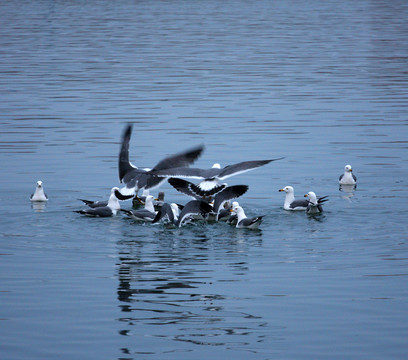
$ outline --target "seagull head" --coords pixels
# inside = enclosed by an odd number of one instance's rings
[[[351,165],[346,165],[345,168],[345,172],[352,172],[352,168]]]
[[[309,201],[314,204],[317,204],[317,198],[315,193],[313,192],[309,192],[303,196],[309,198]]]
[[[285,186],[284,188],[280,189],[279,188],[279,192],[292,193],[294,192],[294,188],[291,186]]]
[[[40,188],[42,187],[42,181],[37,181],[37,187]]]

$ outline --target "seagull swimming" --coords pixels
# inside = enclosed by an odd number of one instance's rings
[[[251,218],[246,217],[245,213],[242,207],[238,205],[233,207],[232,211],[236,214],[238,218],[236,226],[236,228],[240,228],[257,229],[263,220],[263,216],[259,216]]]
[[[279,189],[279,192],[285,192],[286,194],[283,208],[289,211],[306,210],[307,207],[309,203],[308,200],[295,200],[294,192],[294,188],[291,186],[286,186],[282,189]]]
[[[37,181],[37,183],[35,191],[30,197],[30,200],[34,202],[44,202],[48,201],[48,197],[47,194],[45,194],[42,181]]]
[[[177,222],[179,215],[179,206],[175,203],[167,204],[169,203],[163,203],[152,222],[153,224],[161,220],[162,220],[167,223],[173,224],[173,225]]]
[[[356,176],[352,173],[352,169],[351,165],[346,165],[344,169],[344,174],[340,175],[339,180],[339,184],[342,185],[355,185],[357,180]]]
[[[303,196],[308,198],[308,205],[306,209],[306,213],[309,214],[317,214],[323,212],[322,204],[329,199],[326,198],[329,196],[324,196],[318,198],[314,192],[307,192],[309,193]]]
[[[205,219],[210,212],[212,211],[212,207],[207,202],[199,200],[192,200],[184,206],[177,219],[173,216],[173,224],[177,227],[181,227],[185,223],[189,222],[194,219],[194,220],[201,219]],[[153,221],[153,223],[157,222],[166,215],[171,219],[171,213],[167,209],[169,208],[166,206],[159,211],[156,217]]]
[[[129,158],[129,144],[133,125],[129,124],[124,131],[118,162],[119,178],[120,182],[126,184],[126,186],[120,190],[125,194],[137,194],[140,189],[151,189],[160,185],[166,179],[163,178],[152,176],[152,171],[158,171],[176,167],[181,167],[190,165],[200,156],[204,149],[203,144],[197,147],[165,158],[155,165],[154,169],[146,169],[138,168],[130,163]]]
[[[156,212],[153,204],[154,198],[151,194],[146,197],[145,206],[143,209],[133,210],[128,210],[122,209],[123,213],[124,212],[132,218],[139,221],[143,221],[152,222],[156,216]]]
[[[249,171],[274,161],[282,159],[283,158],[276,158],[278,159],[246,161],[226,166],[223,168],[218,164],[214,164],[212,168],[207,169],[191,168],[185,167],[169,168],[161,170],[155,169],[151,171],[151,174],[160,177],[187,178],[205,179],[198,184],[190,187],[190,191],[199,196],[211,196],[223,189],[220,187],[226,187],[226,184],[221,184],[220,181],[235,175]]]
[[[88,209],[76,211],[75,212],[85,215],[97,217],[109,217],[117,214],[120,208],[119,200],[127,200],[133,197],[133,195],[122,195],[120,192],[118,187],[113,187],[108,201],[106,206],[97,206],[93,208],[92,207]]]

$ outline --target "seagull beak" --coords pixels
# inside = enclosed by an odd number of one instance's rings
[[[307,193],[306,195],[305,193],[304,197],[308,197]]]
[[[282,189],[277,190],[280,192],[281,192],[285,191]]]

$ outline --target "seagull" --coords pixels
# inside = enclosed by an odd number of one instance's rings
[[[283,158],[276,158],[278,159],[246,161],[226,166],[223,168],[218,164],[214,164],[210,169],[189,168],[185,167],[169,168],[161,170],[155,169],[150,172],[153,175],[160,177],[187,178],[205,179],[198,184],[190,187],[190,191],[199,196],[211,196],[220,191],[220,187],[227,184],[220,184],[220,181],[235,175],[249,171],[274,161],[282,159]]]
[[[329,196],[325,196],[317,198],[315,193],[313,192],[308,192],[308,194],[304,195],[304,197],[308,197],[308,205],[306,209],[306,213],[309,214],[317,214],[323,212],[322,204],[329,199],[326,198]]]
[[[37,183],[35,191],[30,197],[30,200],[34,202],[44,202],[48,201],[48,197],[47,194],[45,194],[42,181],[37,181]]]
[[[236,225],[237,223],[238,218],[236,213],[233,212],[233,208],[234,208],[240,205],[239,204],[237,201],[233,201],[229,210],[230,214],[229,218],[227,219],[227,223],[231,225]]]
[[[154,198],[152,195],[148,195],[145,202],[145,206],[143,209],[133,210],[128,210],[122,209],[123,213],[124,212],[132,218],[139,221],[145,221],[152,222],[156,216],[156,212],[153,204]]]
[[[140,189],[151,189],[159,186],[165,179],[153,176],[152,177],[152,172],[177,167],[187,166],[191,164],[200,156],[204,149],[203,144],[194,148],[165,158],[155,165],[154,169],[144,168],[146,169],[138,168],[130,163],[129,158],[129,144],[133,125],[129,124],[124,131],[118,162],[119,178],[120,182],[126,184],[126,186],[120,190],[125,194],[137,194]]]
[[[199,200],[192,200],[186,204],[180,213],[179,217],[175,223],[176,227],[182,227],[183,223],[188,222],[192,219],[203,218],[203,219],[212,211],[212,207],[206,202]]]
[[[212,207],[207,202],[199,200],[192,200],[185,205],[177,218],[173,215],[173,224],[177,227],[181,227],[185,223],[189,222],[194,219],[205,219],[208,214],[212,211]],[[168,211],[168,207],[166,206],[159,211],[156,217],[153,221],[154,223],[158,221],[162,218],[167,215],[170,220],[172,217],[171,212]]]
[[[251,218],[247,218],[244,211],[242,207],[238,205],[238,206],[233,207],[232,212],[236,214],[238,218],[237,225],[236,223],[236,228],[240,228],[257,229],[263,220],[263,216],[259,216]]]
[[[227,184],[219,184],[215,186],[211,190],[203,191],[200,186],[180,178],[170,178],[168,180],[169,184],[173,186],[176,190],[194,199],[198,200],[202,200],[211,201],[212,197],[222,191],[226,188]]]
[[[174,225],[178,219],[179,215],[179,206],[175,203],[167,204],[169,203],[163,203],[152,222],[153,224],[161,220],[163,220],[166,222]]]
[[[224,190],[219,193],[215,195],[214,200],[213,209],[213,213],[215,213],[215,220],[217,221],[221,218],[226,217],[226,211],[227,213],[230,211],[220,208],[228,201],[237,198],[245,194],[248,190],[248,185],[236,185],[230,186],[225,188]]]
[[[279,189],[279,192],[285,192],[286,194],[284,204],[284,209],[289,211],[302,210],[306,210],[307,207],[309,203],[308,200],[295,200],[294,193],[294,188],[291,186],[286,186],[282,189]]]
[[[357,180],[356,176],[352,173],[352,169],[351,165],[346,165],[344,169],[344,174],[340,175],[339,180],[339,184],[342,185],[355,185]]]
[[[108,201],[106,206],[97,206],[93,208],[92,207],[88,209],[76,211],[75,212],[85,215],[97,217],[109,217],[117,214],[120,208],[119,200],[127,200],[133,197],[133,195],[122,195],[120,192],[118,187],[113,187]]]

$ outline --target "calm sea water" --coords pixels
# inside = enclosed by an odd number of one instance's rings
[[[408,6],[406,1],[60,1],[1,1],[0,6],[0,195],[2,214],[0,221],[0,359],[8,359],[342,359],[405,359],[408,351],[408,241],[407,236],[408,164],[407,147],[408,73]],[[200,167],[285,156],[283,160],[229,179],[229,184],[249,184],[249,191],[239,201],[249,215],[267,215],[259,231],[239,230],[222,223],[190,226],[175,230],[136,223],[121,216],[105,219],[84,218],[72,211],[84,208],[78,198],[104,200],[118,183],[117,162],[121,133],[128,122],[135,123],[130,149],[132,163],[149,168],[165,156],[202,143],[207,147],[196,165]],[[309,191],[330,196],[321,217],[283,211],[283,195],[277,190],[291,184],[299,198]],[[359,181],[356,191],[339,192],[337,181],[345,164],[351,164]],[[32,206],[29,199],[37,180],[42,180],[50,199],[44,207]],[[162,187],[168,201],[188,201],[167,184]]]

